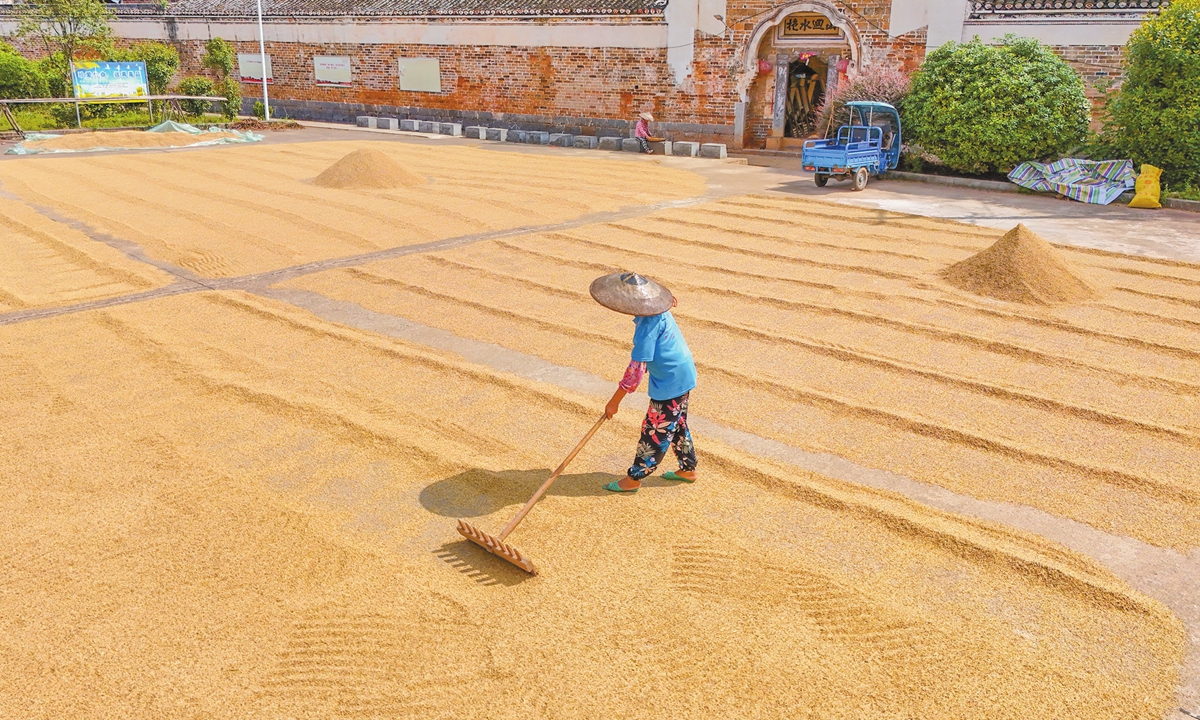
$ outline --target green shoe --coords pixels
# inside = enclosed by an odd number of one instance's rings
[[[673,471],[669,471],[663,475],[663,479],[666,480],[679,481],[689,483],[695,483],[695,478],[687,478],[679,475]]]
[[[636,493],[640,487],[636,488],[628,489],[621,488],[619,485],[619,481],[614,481],[604,485],[604,489],[612,492],[625,493]]]

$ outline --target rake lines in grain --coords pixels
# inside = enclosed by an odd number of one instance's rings
[[[710,258],[704,265],[675,259],[677,254],[659,255],[580,236],[571,232],[544,233],[544,235],[587,247],[602,253],[601,257],[640,257],[668,269],[678,266],[689,269],[687,273],[664,272],[663,277],[723,276],[782,283],[789,287],[815,290],[815,297],[827,300],[824,304],[807,303],[796,307],[808,310],[820,307],[822,312],[844,306],[848,297],[874,301],[875,305],[860,305],[871,317],[884,317],[883,311],[873,312],[869,309],[884,304],[884,310],[903,311],[906,304],[941,310],[949,309],[954,313],[934,318],[949,328],[967,323],[972,315],[1002,319],[1011,327],[1022,325],[1038,326],[1091,339],[1099,339],[1188,359],[1200,359],[1200,354],[1188,348],[1134,335],[1123,335],[1097,328],[1113,324],[1097,317],[1088,325],[1076,324],[1047,315],[1041,316],[973,303],[961,296],[947,296],[944,290],[925,283],[911,282],[897,292],[888,293],[769,274],[752,273],[730,269],[717,258]],[[1074,309],[1079,322],[1107,309],[1115,313],[1140,314],[1115,306],[1089,306]],[[1163,324],[1189,328],[1200,327],[1199,323],[1141,313]],[[712,290],[726,284],[717,278],[714,282],[696,281],[689,286]],[[1142,332],[1148,335],[1161,335],[1171,332],[1166,328],[1147,327],[1142,323]],[[538,253],[522,246],[505,242],[505,246],[529,253]],[[543,256],[556,258],[555,262],[571,262],[549,253],[539,253]],[[780,302],[798,302],[781,297],[771,296]],[[682,286],[681,281],[671,280],[672,284]],[[915,308],[909,314],[923,314]],[[917,292],[904,292],[905,288]],[[606,267],[597,263],[595,267]]]
[[[1191,505],[1199,502],[1192,492],[1167,480],[1102,462],[1079,462],[1063,456],[1061,446],[1053,444],[1046,448],[1032,447],[1015,436],[1010,438],[997,437],[994,432],[981,429],[956,427],[938,419],[941,412],[927,416],[846,396],[829,389],[819,389],[784,375],[774,379],[757,364],[729,359],[719,366],[700,360],[696,363],[704,376],[711,378],[725,377],[731,387],[761,388],[777,398],[814,406],[836,414],[852,416],[897,430],[987,451],[1042,466],[1068,470],[1161,498]],[[625,343],[608,335],[578,328],[562,322],[561,315],[550,309],[543,311],[543,317],[532,317],[525,312],[499,308],[392,279],[389,284],[410,288],[414,291],[447,303],[464,306],[556,334],[567,335],[611,347],[624,347]],[[1143,423],[1143,427],[1152,428],[1161,435],[1186,438],[1190,443],[1195,438],[1186,432],[1154,424]],[[1104,416],[1109,424],[1133,426],[1137,421],[1092,410],[1092,417]],[[1066,413],[1077,423],[1089,414],[1088,409],[1072,409]],[[1046,412],[1035,401],[1027,406]],[[485,293],[490,297],[504,297],[503,293]],[[469,286],[459,283],[459,292]],[[525,284],[532,287],[535,283],[526,279]]]
[[[920,655],[922,648],[922,635],[933,630],[894,617],[865,596],[817,573],[765,563],[749,554],[700,544],[681,544],[672,548],[671,581],[676,590],[695,597],[706,597],[725,602],[765,604],[784,607],[807,618],[821,636],[835,643],[856,646],[882,659],[895,660],[904,655]]]
[[[761,306],[774,306],[785,311],[808,312],[888,327],[906,335],[921,335],[953,345],[967,344],[980,351],[1035,362],[1049,368],[1064,367],[1109,376],[1113,382],[1139,384],[1151,390],[1167,387],[1180,394],[1200,395],[1200,385],[1101,365],[1029,347],[927,325],[895,320],[882,315],[836,307],[830,304],[805,303],[724,289],[708,284],[695,285],[681,281],[671,280],[673,286],[688,289],[697,294],[709,294],[723,298],[735,298]],[[760,332],[779,335],[782,327],[810,329],[809,335],[797,335],[784,332],[779,338],[784,341],[806,343],[827,348],[832,346],[813,334],[810,326],[797,322],[785,324],[767,322]],[[554,264],[572,266],[587,270],[609,271],[607,265],[576,260],[533,250],[505,242],[496,242],[500,247],[515,249],[530,255],[551,258]],[[907,344],[893,345],[891,353],[873,353],[877,358],[890,360],[905,368],[915,367],[895,357],[896,352]],[[840,351],[847,351],[869,357],[872,351],[839,343],[835,346]],[[586,298],[584,294],[576,290],[553,287],[554,292],[567,297]],[[889,296],[863,291],[859,295],[880,300],[894,299]],[[704,266],[697,269],[726,274],[734,272],[715,267]],[[464,267],[484,272],[497,272],[487,268],[461,263]],[[979,377],[962,376],[961,379],[994,384]],[[722,324],[723,319],[712,316],[701,319]],[[757,314],[747,311],[739,316],[753,320]],[[442,256],[437,262],[445,264],[454,262]],[[680,263],[669,260],[664,262],[667,267]],[[534,285],[551,288],[543,282],[534,281]],[[676,311],[681,317],[688,316],[689,311]],[[921,303],[920,298],[905,298]],[[937,372],[946,372],[941,369],[928,368]],[[687,276],[682,273],[671,277]],[[532,273],[544,278],[544,274]]]

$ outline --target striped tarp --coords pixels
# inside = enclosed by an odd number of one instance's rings
[[[1065,158],[1048,164],[1029,162],[1017,166],[1007,177],[1013,182],[1031,190],[1053,192],[1081,202],[1108,205],[1125,191],[1134,187],[1136,173],[1130,160],[1093,161],[1071,158]]]

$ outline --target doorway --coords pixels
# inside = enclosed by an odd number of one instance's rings
[[[789,64],[787,101],[785,112],[785,137],[794,138],[806,138],[814,132],[817,112],[824,100],[825,92],[825,80],[828,70],[827,63],[819,57],[806,53]]]

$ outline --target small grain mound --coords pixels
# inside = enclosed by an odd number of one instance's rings
[[[1040,305],[1047,305],[1082,301],[1095,298],[1098,294],[1094,287],[1074,273],[1057,250],[1022,224],[1018,224],[998,241],[986,249],[945,269],[941,276],[954,286],[969,292],[1011,302]]]
[[[237,137],[234,133],[223,132],[194,134],[181,132],[155,133],[134,130],[126,131],[79,133],[59,136],[52,139],[25,142],[27,147],[48,150],[85,150],[105,148],[135,149],[181,147],[219,139]]]
[[[396,160],[384,152],[374,149],[359,149],[348,154],[324,171],[313,180],[313,184],[320,186],[345,189],[354,188],[387,189],[409,187],[424,184],[425,180],[407,169]]]
[[[245,118],[230,124],[230,128],[241,131],[260,131],[264,130],[279,131],[293,129],[302,129],[305,127],[299,123],[292,120],[273,120],[269,123],[255,118]]]

